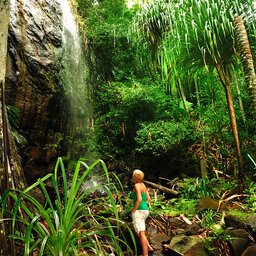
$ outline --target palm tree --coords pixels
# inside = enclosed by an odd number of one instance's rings
[[[162,41],[168,40],[168,57],[171,61],[169,67],[163,66],[167,70],[166,74],[174,76],[182,72],[186,74],[191,74],[196,72],[203,67],[209,70],[212,66],[216,71],[221,83],[225,89],[232,129],[236,148],[239,167],[240,178],[242,175],[242,160],[237,127],[231,91],[231,83],[230,66],[234,60],[234,31],[233,21],[236,15],[244,15],[244,19],[251,29],[255,26],[252,21],[252,17],[254,2],[253,0],[244,1],[238,0],[182,0],[175,4],[169,0],[157,0],[155,6],[159,8],[151,8],[140,17],[146,17],[139,27],[137,22],[136,29],[143,32],[144,37],[152,38],[152,34]],[[162,30],[159,38],[159,27]],[[164,44],[162,44],[162,52],[164,49]],[[157,25],[158,30],[154,30]],[[150,25],[146,25],[149,21]]]
[[[238,102],[239,106],[239,108],[241,115],[244,125],[244,126],[247,131],[246,118],[243,104],[240,90],[237,77],[236,72],[234,67],[233,66],[231,67],[232,71],[232,76],[234,83],[236,89]]]
[[[133,23],[131,36],[132,42],[140,51],[140,56],[143,62],[146,62],[151,75],[154,71],[158,71],[159,63],[162,68],[161,72],[162,74],[162,81],[165,88],[168,93],[176,95],[179,92],[181,98],[183,103],[184,109],[188,112],[188,108],[184,89],[181,82],[181,78],[176,69],[176,60],[173,58],[169,58],[168,54],[169,48],[168,40],[164,40],[168,34],[170,27],[170,20],[171,22],[170,14],[173,13],[174,3],[178,1],[172,1],[172,5],[168,0],[157,0],[151,2],[147,5],[144,5],[141,10],[136,16]],[[151,64],[150,66],[148,56],[151,56]],[[171,66],[173,70],[169,70]]]
[[[244,22],[241,16],[237,16],[234,21],[235,33],[237,42],[238,50],[240,54],[241,60],[245,75],[245,79],[247,86],[251,105],[252,113],[255,124],[256,126],[256,78],[253,59],[247,34]]]
[[[242,160],[237,127],[231,91],[231,83],[230,66],[233,62],[234,48],[234,30],[233,23],[234,17],[238,14],[245,14],[245,21],[253,26],[250,22],[251,17],[248,13],[252,13],[253,7],[253,1],[249,0],[245,6],[238,0],[228,0],[224,1],[220,0],[192,0],[188,1],[182,0],[178,6],[176,6],[175,12],[172,16],[171,27],[172,43],[174,46],[179,39],[178,48],[179,56],[180,60],[178,65],[190,71],[195,71],[204,66],[207,70],[212,65],[217,72],[221,83],[225,89],[232,129],[236,147],[240,173],[242,177]]]

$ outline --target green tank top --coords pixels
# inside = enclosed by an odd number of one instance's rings
[[[147,194],[145,193],[141,193],[142,201],[139,206],[137,210],[148,210],[149,208],[147,204]],[[137,197],[136,194],[134,190],[132,190],[131,195],[131,197],[133,201],[134,204],[134,206],[137,201]]]

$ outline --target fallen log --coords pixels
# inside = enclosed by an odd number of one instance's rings
[[[158,189],[165,193],[169,194],[176,197],[179,195],[179,192],[175,190],[168,188],[159,184],[148,181],[145,181],[144,179],[144,183],[148,185]]]

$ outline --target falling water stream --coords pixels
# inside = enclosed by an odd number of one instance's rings
[[[70,108],[70,115],[71,125],[70,130],[72,135],[75,136],[80,135],[85,133],[86,129],[90,124],[90,106],[89,102],[88,89],[85,79],[88,72],[85,60],[86,58],[82,45],[81,46],[82,42],[80,34],[69,4],[68,0],[59,0],[62,9],[63,17],[63,30],[62,34],[63,40],[63,51],[62,62],[63,68],[61,72],[62,77],[66,95],[70,103],[69,110]]]
[[[65,91],[69,106],[70,134],[72,138],[72,143],[69,150],[72,158],[88,157],[88,152],[85,145],[88,138],[92,109],[91,111],[90,96],[90,91],[85,79],[88,75],[88,69],[86,65],[86,57],[82,41],[77,24],[76,24],[74,16],[68,0],[58,0],[61,6],[63,17],[63,31],[62,29],[63,44],[62,67],[61,75]]]
[[[45,4],[48,5],[50,10],[52,1],[53,1],[58,3],[62,13],[62,49],[58,48],[55,49],[56,65],[60,65],[61,69],[59,74],[61,78],[61,86],[64,90],[64,97],[61,89],[59,104],[63,106],[62,112],[66,112],[63,115],[63,123],[68,124],[66,130],[64,129],[69,140],[69,145],[65,146],[69,151],[66,156],[67,161],[76,163],[79,158],[84,158],[86,163],[90,165],[95,158],[95,152],[88,150],[89,144],[89,140],[88,139],[91,125],[92,115],[92,109],[90,88],[87,79],[89,71],[86,61],[86,56],[84,44],[80,35],[78,26],[75,20],[69,0],[46,0],[39,6],[38,0],[32,0],[30,1],[24,0],[24,6],[29,9],[33,18],[30,23],[40,15]],[[17,13],[22,6],[23,1],[11,0],[11,25],[15,28],[21,25],[17,21]],[[56,21],[56,31],[59,31],[59,23]],[[22,38],[21,30],[14,31],[20,33],[18,36]],[[40,30],[40,36],[42,33],[42,38],[39,39],[43,41],[43,31]],[[52,33],[56,32],[53,26]],[[41,21],[37,24],[35,24],[35,27],[39,25]],[[29,48],[28,50],[27,54],[31,53]],[[33,26],[28,23],[27,26]],[[95,182],[91,185],[97,185]]]
[[[90,125],[91,108],[89,102],[89,89],[85,79],[88,73],[88,70],[86,66],[86,58],[81,37],[68,0],[59,0],[62,9],[63,17],[63,29],[62,33],[63,47],[63,56],[62,65],[63,63],[62,77],[65,89],[66,96],[70,103],[70,115],[71,124],[70,131],[73,138],[71,139],[78,141],[78,143],[70,149],[72,158],[72,152],[77,151],[81,148],[77,144],[82,143],[87,139],[88,133],[88,128]],[[84,189],[90,188],[99,185],[99,181],[94,181],[95,175],[87,178],[84,185],[82,185]],[[87,156],[83,155],[86,152],[77,152],[79,157],[91,158],[86,151]],[[69,181],[71,182],[73,174],[69,173]]]

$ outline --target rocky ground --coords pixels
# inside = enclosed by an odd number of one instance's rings
[[[245,221],[236,216],[228,213],[229,207],[233,207],[230,202],[226,204],[210,197],[200,197],[196,208],[198,212],[193,218],[182,215],[159,214],[156,210],[152,211],[147,220],[147,228],[146,232],[148,239],[154,250],[150,255],[157,256],[168,255],[173,256],[177,255],[188,256],[256,256],[256,214],[249,215]],[[116,206],[121,209],[119,199],[123,202],[123,207],[120,213],[120,218],[133,230],[130,213],[129,204],[129,193],[133,185],[125,183],[125,192],[116,197]],[[203,222],[201,213],[205,211],[219,212],[218,219],[212,219],[212,224],[211,229],[206,227]],[[101,204],[92,204],[90,210],[93,215],[108,214],[109,207],[104,202],[104,196]],[[128,243],[136,256],[142,254],[140,243],[135,234],[134,235],[138,249],[136,253],[128,230],[123,230]],[[153,202],[154,198],[154,187],[159,185],[151,182],[148,185]],[[170,193],[173,196],[177,196],[173,191],[165,190],[166,194]],[[162,204],[167,204],[168,199],[163,198]],[[99,198],[95,190],[94,197]],[[163,190],[163,187],[158,187],[158,190]],[[167,208],[172,206],[168,205]]]
[[[226,215],[223,213],[222,223],[215,226],[219,229],[221,225],[224,230],[218,236],[214,235],[210,230],[203,229],[201,223],[200,219],[196,218],[192,221],[181,215],[174,216],[160,215],[157,217],[149,217],[147,221],[147,234],[149,242],[155,250],[151,255],[157,256],[168,255],[173,256],[177,255],[190,256],[204,256],[208,255],[219,256],[256,256],[256,245],[255,240],[256,236],[256,215],[254,214],[249,216],[246,221],[243,221],[235,215]],[[137,240],[138,249],[138,256],[141,252],[141,248]]]
[[[230,202],[232,201],[221,202],[210,197],[200,197],[196,208],[198,212],[207,211],[219,212],[221,219],[213,220],[215,232],[207,228],[203,225],[199,214],[189,219],[182,215],[177,215],[171,216],[167,214],[161,214],[152,216],[152,213],[147,220],[147,229],[146,233],[150,243],[155,250],[150,255],[158,256],[167,255],[173,256],[177,255],[190,256],[206,256],[210,255],[217,256],[256,256],[256,214],[249,215],[245,221],[235,216],[228,213],[230,209],[239,206]],[[151,193],[151,196],[154,197],[154,190],[164,191],[166,196],[176,197],[180,196],[164,186],[150,182],[145,181]],[[137,238],[138,255],[142,254],[140,244]],[[132,229],[132,222],[128,224]],[[127,188],[131,189],[131,183]],[[233,195],[230,197],[234,198],[237,196]]]
[[[147,236],[150,243],[155,250],[150,255],[158,256],[167,255],[173,256],[177,255],[190,256],[204,256],[208,255],[219,256],[256,256],[256,250],[255,235],[256,229],[256,215],[249,216],[245,222],[233,215],[227,215],[223,217],[224,223],[223,221],[224,232],[218,236],[212,236],[212,233],[208,230],[201,228],[200,220],[191,221],[181,215],[173,216],[161,215],[157,218],[153,217],[149,217],[147,221]],[[138,239],[136,239],[138,250],[138,255],[142,254],[140,244]]]

